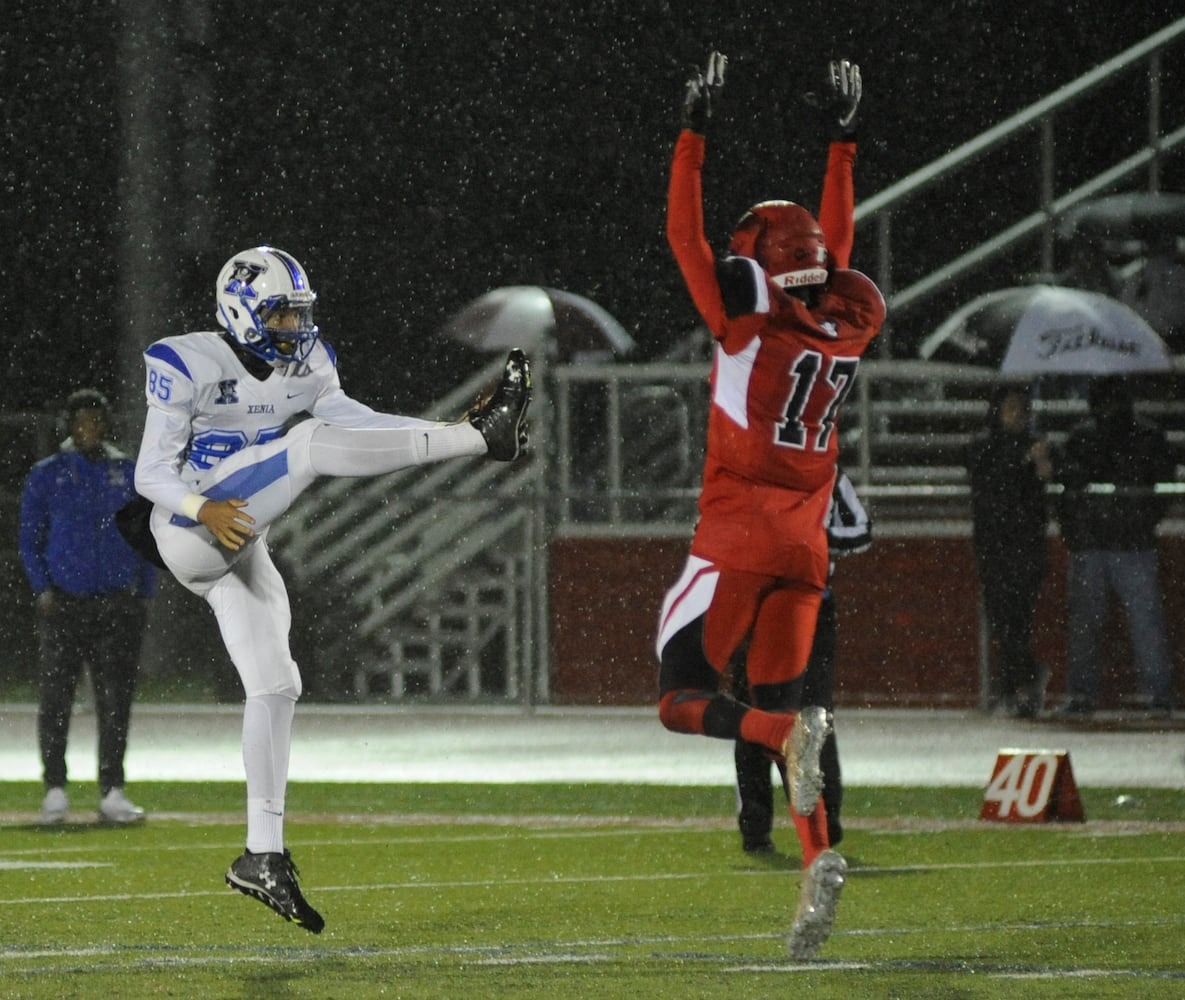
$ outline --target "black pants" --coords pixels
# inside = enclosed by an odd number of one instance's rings
[[[745,843],[758,843],[768,838],[773,828],[774,813],[771,763],[767,749],[759,745],[737,740],[734,752],[737,777],[738,809],[738,824]],[[834,710],[834,669],[837,638],[837,613],[832,592],[828,589],[821,604],[810,658],[802,679],[801,694],[794,705],[758,705],[766,709],[783,709],[814,705]],[[824,743],[821,760],[824,782],[822,795],[826,809],[830,842],[835,845],[843,838],[840,819],[843,791],[836,737],[833,732]],[[734,673],[734,692],[741,701],[748,701],[747,684],[742,664]],[[786,784],[784,769],[779,765],[784,789]]]
[[[992,693],[995,698],[1010,701],[1034,685],[1041,669],[1032,652],[1032,638],[1035,612],[1044,573],[1044,559],[1041,551],[1014,555],[1009,553],[990,553],[981,551],[976,554],[983,597],[985,618],[997,651],[996,666],[992,679]]]
[[[67,781],[66,758],[67,738],[77,683],[84,664],[89,665],[93,682],[98,734],[98,778],[101,795],[124,784],[123,762],[126,750],[131,707],[137,677],[142,635],[146,614],[146,600],[122,594],[88,597],[55,592],[52,607],[41,615],[38,735],[45,787],[64,787]]]

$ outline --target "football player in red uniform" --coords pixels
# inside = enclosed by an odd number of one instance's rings
[[[760,744],[786,762],[792,816],[802,845],[804,872],[799,906],[787,941],[792,958],[810,958],[830,934],[847,864],[828,842],[819,755],[831,725],[830,714],[819,706],[803,706],[795,712],[762,708],[796,703],[828,571],[827,521],[838,456],[836,418],[853,382],[860,358],[884,322],[885,302],[871,279],[846,267],[852,243],[851,174],[854,143],[832,142],[819,221],[797,203],[766,200],[743,214],[724,258],[717,261],[704,235],[701,179],[706,128],[723,86],[726,58],[713,52],[705,69],[688,81],[668,192],[667,238],[693,300],[715,340],[707,450],[697,525],[685,571],[664,598],[656,644],[660,663],[660,720],[669,730]],[[862,91],[859,68],[844,62],[832,63],[826,107],[840,131],[852,128]],[[752,705],[742,704],[720,690],[720,677],[745,640]]]

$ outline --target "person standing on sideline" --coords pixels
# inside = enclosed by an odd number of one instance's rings
[[[802,846],[803,866],[799,903],[786,943],[793,958],[811,958],[830,935],[846,873],[846,860],[829,845],[819,758],[832,722],[822,706],[785,707],[808,661],[829,564],[825,523],[831,500],[838,450],[836,419],[855,378],[860,358],[884,322],[885,304],[876,286],[864,275],[837,265],[848,253],[827,243],[852,211],[829,192],[852,167],[854,144],[831,143],[819,222],[802,206],[786,201],[765,201],[750,208],[736,225],[726,257],[717,261],[703,231],[702,180],[706,130],[723,86],[726,59],[716,51],[687,84],[668,191],[667,238],[693,301],[715,341],[706,457],[696,530],[684,572],[663,598],[656,645],[659,662],[659,718],[669,731],[758,744],[785,761],[793,819]],[[841,132],[853,128],[862,88],[859,69],[846,61],[832,63],[827,102],[834,127]],[[752,704],[741,703],[720,690],[721,676],[744,643]]]
[[[802,695],[790,700],[794,703],[820,706],[831,713],[834,708],[834,676],[838,629],[837,606],[831,581],[836,559],[867,551],[872,541],[871,521],[849,478],[841,471],[837,476],[827,528],[830,557],[828,583],[821,602],[810,655],[802,680]],[[739,828],[745,854],[768,854],[777,851],[772,839],[774,813],[770,755],[764,747],[737,740],[734,749]],[[837,739],[833,728],[821,749],[820,768],[823,776],[822,797],[826,813],[829,845],[835,847],[843,838],[841,815],[843,789]],[[734,697],[743,702],[749,702],[747,678],[742,656],[734,674]],[[787,788],[784,764],[775,764],[781,777],[783,788]]]
[[[1059,519],[1069,558],[1067,587],[1069,664],[1067,698],[1058,713],[1068,717],[1087,717],[1097,709],[1102,671],[1102,634],[1109,593],[1116,593],[1125,610],[1142,699],[1148,711],[1157,715],[1169,715],[1174,707],[1174,682],[1159,579],[1156,528],[1166,511],[1167,499],[1154,493],[1155,484],[1175,480],[1176,462],[1164,431],[1152,421],[1136,416],[1131,388],[1126,379],[1118,376],[1095,379],[1089,387],[1089,417],[1072,430],[1054,465],[1064,489],[1059,505]]]
[[[304,269],[289,253],[262,245],[236,254],[220,269],[215,286],[216,314],[222,330],[165,337],[145,350],[147,415],[135,474],[137,491],[153,503],[149,526],[161,559],[182,586],[208,601],[244,689],[243,752],[247,789],[246,851],[227,870],[226,883],[314,934],[324,929],[324,918],[304,899],[284,836],[285,799],[294,708],[303,686],[289,647],[291,611],[285,585],[267,549],[267,528],[319,477],[371,477],[460,456],[485,456],[502,462],[517,459],[527,443],[525,417],[531,394],[529,362],[521,350],[510,351],[498,386],[457,422],[442,423],[377,412],[342,391],[335,354],[312,320],[315,295]],[[304,412],[312,415],[285,431],[288,421]]]
[[[98,738],[99,818],[120,825],[144,820],[146,812],[126,798],[124,762],[148,599],[155,591],[155,569],[130,548],[115,526],[115,513],[134,497],[134,461],[108,440],[113,425],[108,401],[99,391],[87,388],[72,393],[65,404],[68,435],[55,454],[37,463],[28,475],[21,498],[18,550],[35,597],[40,636],[38,735],[45,791],[41,814],[44,823],[64,823],[68,813],[66,746],[77,684],[84,665],[89,666],[95,704]]]
[[[996,388],[989,405],[986,429],[971,440],[966,457],[971,499],[973,543],[986,621],[997,654],[991,678],[991,707],[1013,717],[1032,718],[1042,711],[1048,672],[1032,653],[1033,620],[1046,565],[1046,532],[1049,519],[1045,488],[1053,473],[1048,443],[1034,436],[1030,427],[1030,408],[1028,387],[1007,383]]]

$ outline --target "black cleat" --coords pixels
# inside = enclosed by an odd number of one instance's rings
[[[255,853],[246,852],[233,862],[225,876],[227,885],[262,902],[286,920],[295,923],[316,935],[324,929],[324,918],[309,905],[302,895],[297,880],[298,871],[291,859],[290,852],[286,850],[282,853]]]
[[[524,352],[517,348],[510,351],[499,384],[489,396],[479,401],[467,414],[468,420],[482,435],[486,442],[489,457],[499,461],[514,461],[527,445],[525,417],[531,398],[530,364]]]

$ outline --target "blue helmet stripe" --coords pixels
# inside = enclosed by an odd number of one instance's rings
[[[288,270],[295,290],[299,290],[303,291],[307,290],[304,281],[304,276],[298,263],[289,255],[282,251],[273,248],[269,248],[265,251],[276,257],[285,264]]]

